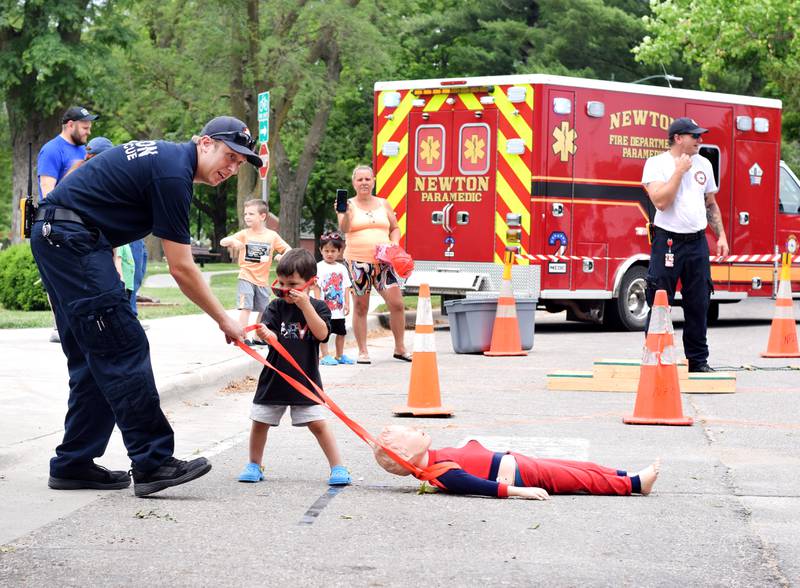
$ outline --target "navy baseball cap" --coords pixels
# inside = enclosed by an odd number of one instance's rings
[[[258,168],[262,167],[263,163],[260,157],[253,151],[256,141],[252,136],[247,126],[240,120],[234,117],[228,116],[221,116],[213,119],[204,126],[200,133],[201,136],[208,136],[213,139],[222,141],[227,146],[234,151],[245,156],[249,163]]]
[[[693,119],[686,117],[681,117],[675,119],[670,125],[668,129],[668,137],[670,138],[677,134],[702,134],[708,132],[708,130],[699,126]]]
[[[70,121],[93,121],[99,118],[99,115],[90,113],[85,107],[73,106],[66,110],[62,117],[62,124],[65,124]]]
[[[100,136],[90,140],[86,147],[86,154],[95,156],[109,149],[113,148],[113,143],[109,139],[105,137]]]

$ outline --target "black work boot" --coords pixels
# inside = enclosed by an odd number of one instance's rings
[[[105,490],[125,489],[131,484],[131,479],[127,472],[121,471],[112,471],[92,463],[83,467],[74,469],[58,477],[51,475],[48,480],[48,485],[51,489],[64,490],[88,489]]]
[[[704,363],[692,364],[689,365],[688,371],[694,373],[704,373],[715,372],[715,370],[709,366],[707,362],[702,362]]]
[[[211,469],[211,464],[203,457],[188,461],[180,460],[170,456],[162,465],[155,469],[147,472],[140,472],[134,466],[131,471],[133,478],[135,496],[140,497],[155,493],[164,489],[182,484],[203,476]]]

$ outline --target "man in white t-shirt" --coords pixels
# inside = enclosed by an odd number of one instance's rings
[[[674,120],[668,130],[670,150],[646,160],[643,172],[642,182],[656,210],[651,228],[652,248],[647,277],[647,302],[652,307],[656,289],[667,290],[670,305],[674,304],[675,287],[680,278],[685,321],[683,331],[684,350],[691,372],[706,372],[715,371],[707,364],[708,350],[706,339],[708,305],[713,288],[710,275],[709,251],[705,231],[709,225],[717,239],[716,255],[728,255],[729,249],[719,208],[714,197],[718,190],[710,161],[699,154],[702,137],[708,130],[699,126],[693,119],[682,117]]]

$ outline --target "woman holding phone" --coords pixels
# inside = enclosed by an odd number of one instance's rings
[[[375,246],[382,244],[399,244],[400,232],[395,214],[387,200],[374,196],[375,177],[371,166],[357,165],[352,174],[352,182],[356,196],[350,199],[337,195],[337,216],[340,230],[346,234],[346,245],[344,253],[345,264],[350,275],[354,293],[353,330],[359,350],[357,364],[371,364],[366,342],[366,319],[371,289],[375,288],[389,308],[391,329],[394,337],[394,359],[411,362],[411,355],[406,351],[404,339],[405,319],[404,305],[399,287],[401,280],[390,265],[379,261],[375,257]]]

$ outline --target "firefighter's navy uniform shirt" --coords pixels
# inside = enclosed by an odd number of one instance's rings
[[[274,299],[265,310],[263,322],[266,327],[277,335],[279,341],[310,378],[322,389],[322,384],[319,369],[319,344],[327,341],[330,334],[331,313],[324,301],[311,298],[311,304],[328,329],[328,335],[320,342],[311,331],[300,308],[281,299]],[[298,392],[281,376],[266,366],[261,373],[253,403],[258,404],[297,405],[313,405],[313,401]],[[271,346],[267,356],[267,361],[308,388],[314,390],[309,382]]]
[[[87,225],[99,229],[113,247],[136,241],[150,233],[160,238],[183,244],[190,244],[189,212],[192,195],[192,184],[197,165],[196,145],[192,143],[177,144],[164,141],[132,141],[104,152],[88,161],[61,181],[47,198],[46,204],[70,209],[80,215]]]

